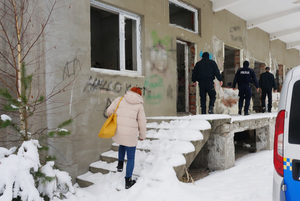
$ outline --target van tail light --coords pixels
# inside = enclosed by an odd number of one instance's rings
[[[276,120],[275,128],[274,143],[274,156],[273,160],[275,169],[278,174],[283,177],[283,149],[284,143],[283,145],[284,137],[284,126],[285,112],[286,111],[282,110],[278,113]]]

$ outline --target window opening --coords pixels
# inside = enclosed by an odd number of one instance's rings
[[[91,62],[92,68],[95,68],[103,70],[127,72],[137,72],[141,75],[141,60],[140,37],[140,17],[131,13],[112,7],[93,0],[91,2],[91,13],[90,11],[91,19]]]
[[[135,32],[136,28],[136,23],[134,20],[127,18],[125,20],[125,48],[126,46],[125,53],[125,69],[128,70],[132,70],[136,71],[137,69],[137,52],[135,46],[136,48],[136,39],[135,41],[136,36]]]
[[[290,112],[289,123],[289,133],[288,142],[292,144],[300,144],[300,137],[299,133],[300,125],[299,123],[300,119],[300,113],[299,115],[300,105],[299,103],[300,99],[300,81],[296,81],[293,87],[292,95]]]
[[[192,31],[196,33],[198,33],[198,11],[195,9],[187,5],[176,0],[170,0],[169,3],[169,20],[170,24],[174,24],[175,25]]]
[[[119,43],[119,18],[117,14],[111,13],[104,10],[99,9],[92,7],[91,10],[91,61],[92,67],[99,68],[114,70],[120,70],[119,63],[119,48],[120,50]],[[105,29],[102,27],[106,27]]]

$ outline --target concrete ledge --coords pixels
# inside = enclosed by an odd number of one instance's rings
[[[212,132],[208,140],[207,145],[208,152],[207,157],[207,165],[209,169],[214,170],[222,170],[227,169],[235,165],[235,155],[234,136],[236,132],[251,130],[255,130],[256,136],[256,151],[266,150],[271,150],[273,147],[273,142],[274,130],[275,126],[276,114],[259,114],[255,115],[251,115],[246,117],[242,116],[235,116],[231,121],[227,121],[223,119],[219,120],[212,120],[212,125],[216,125],[212,128]]]

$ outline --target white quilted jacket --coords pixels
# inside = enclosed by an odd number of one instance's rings
[[[115,143],[126,146],[131,147],[137,146],[138,138],[145,139],[146,135],[146,119],[143,104],[143,97],[136,93],[131,91],[127,91],[119,106],[116,113],[117,115],[117,127],[115,135],[112,139],[113,139]],[[121,97],[117,97],[107,109],[107,115],[110,116],[114,111]]]

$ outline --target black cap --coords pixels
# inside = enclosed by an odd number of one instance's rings
[[[265,67],[265,70],[270,70],[270,67]]]

